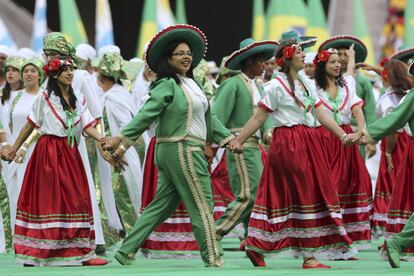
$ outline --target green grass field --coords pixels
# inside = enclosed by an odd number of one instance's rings
[[[0,275],[69,275],[73,276],[90,275],[98,276],[105,275],[166,275],[177,276],[194,275],[198,276],[207,275],[220,275],[231,276],[254,275],[365,275],[414,275],[414,263],[402,262],[400,269],[391,269],[386,261],[382,260],[379,256],[376,247],[380,242],[374,240],[372,249],[360,252],[357,256],[360,259],[356,261],[327,261],[323,263],[332,265],[332,269],[326,270],[315,269],[313,270],[304,270],[301,268],[302,260],[289,257],[266,259],[267,267],[255,268],[245,256],[244,252],[230,250],[238,247],[238,240],[234,239],[226,239],[222,242],[225,249],[225,265],[221,268],[208,268],[204,267],[200,259],[146,259],[142,257],[138,257],[135,263],[130,266],[122,266],[112,259],[117,246],[110,248],[107,252],[107,259],[111,261],[108,265],[101,267],[23,267],[16,264],[12,253],[6,254],[0,254]]]

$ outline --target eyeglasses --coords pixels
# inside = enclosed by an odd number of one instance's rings
[[[46,51],[41,55],[45,58],[50,57],[54,57],[59,56],[59,53],[55,51]]]
[[[183,51],[178,51],[180,52],[172,53],[173,57],[174,56],[182,57],[186,55],[191,57],[193,56],[192,52],[188,51],[187,52]]]

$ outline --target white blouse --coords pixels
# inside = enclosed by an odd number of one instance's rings
[[[180,76],[181,84],[183,88],[188,92],[191,98],[193,111],[191,125],[188,134],[191,136],[204,140],[206,140],[207,136],[207,126],[205,118],[205,114],[209,108],[209,104],[208,100],[206,96],[201,89],[196,83],[195,81],[190,78]]]
[[[52,135],[62,137],[67,137],[67,126],[68,120],[62,105],[58,96],[56,96],[53,91],[49,97],[47,91],[43,92],[38,94],[34,101],[31,113],[28,117],[28,121],[38,129],[39,134],[44,135]],[[76,114],[74,118],[74,130],[75,138],[78,143],[82,131],[96,123],[95,119],[92,116],[87,108],[86,98],[77,91],[74,92],[77,99],[76,104]]]
[[[398,131],[399,132],[403,131],[410,136],[413,137],[413,133],[411,131],[409,124],[407,123],[402,130]],[[401,100],[398,105],[402,104],[405,100],[407,96],[406,94]],[[414,92],[410,92],[408,93],[412,93]]]
[[[256,80],[254,79],[250,79],[247,75],[242,72],[241,75],[248,85],[252,94],[252,99],[254,107],[255,110],[258,106],[258,102],[259,103],[261,99],[261,95],[257,86]],[[256,137],[260,139],[261,137],[261,131],[260,129],[253,135]]]
[[[385,89],[384,94],[382,94],[379,98],[377,102],[376,109],[376,113],[379,118],[385,117],[387,115],[393,111],[399,104],[401,100],[406,94],[399,93],[395,92],[393,88],[389,87]]]
[[[264,94],[259,104],[260,107],[271,113],[270,116],[273,122],[273,127],[291,127],[297,125],[303,125],[311,127],[319,126],[320,125],[312,113],[312,103],[315,108],[321,105],[322,103],[317,94],[315,83],[311,80],[302,74],[298,74],[298,80],[294,80],[295,89],[294,93],[290,90],[290,86],[286,76],[284,73],[279,73],[276,77],[264,85]],[[307,88],[308,96],[300,83],[300,80],[306,88]]]
[[[354,77],[350,75],[344,75],[345,83],[344,87],[338,87],[338,93],[336,99],[332,99],[326,91],[322,89],[318,89],[318,95],[321,100],[323,104],[324,109],[335,119],[335,114],[340,115],[337,122],[340,125],[346,125],[350,124],[351,119],[352,115],[352,109],[356,106],[360,105],[361,107],[365,102],[359,98],[356,93],[356,82]],[[336,112],[337,109],[340,112]]]

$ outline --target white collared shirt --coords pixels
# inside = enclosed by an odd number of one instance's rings
[[[252,99],[254,107],[255,110],[258,106],[258,102],[259,103],[261,99],[261,95],[259,91],[257,86],[256,79],[250,79],[246,74],[242,72],[241,74],[242,78],[246,81],[252,93]],[[260,139],[261,137],[261,131],[260,129],[253,135],[256,137]]]
[[[191,136],[204,140],[206,140],[207,136],[207,126],[205,118],[205,115],[208,109],[209,105],[208,100],[206,96],[201,89],[195,82],[193,79],[185,77],[180,76],[181,84],[184,89],[188,92],[191,98],[193,111],[192,117],[191,124],[188,134]]]

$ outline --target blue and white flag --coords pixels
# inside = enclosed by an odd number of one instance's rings
[[[38,53],[42,53],[43,45],[43,39],[44,37],[47,33],[47,28],[46,7],[47,7],[46,0],[36,0],[34,15],[33,25],[32,36],[31,47],[34,51]]]
[[[0,45],[5,45],[12,49],[17,50],[17,47],[13,39],[8,31],[6,26],[1,18],[0,19]]]
[[[96,22],[95,29],[96,27],[95,48],[99,49],[104,46],[109,45],[114,45],[113,32],[113,28],[111,14],[109,5],[108,0],[96,0]]]

